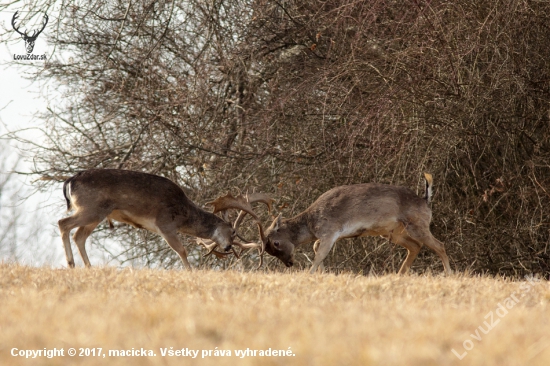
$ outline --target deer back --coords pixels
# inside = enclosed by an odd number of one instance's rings
[[[118,221],[125,222],[137,227],[144,227],[152,231],[157,231],[151,226],[156,225],[171,225],[175,228],[186,228],[185,232],[195,235],[199,234],[204,235],[204,231],[211,231],[216,224],[222,221],[220,218],[203,210],[190,200],[179,186],[167,178],[141,172],[113,169],[91,169],[79,173],[66,181],[64,191],[70,199],[69,205],[77,210],[84,210],[103,213]]]
[[[364,228],[370,227],[374,228],[386,225],[388,221],[399,221],[404,222],[414,220],[431,220],[431,210],[424,199],[416,195],[413,191],[406,187],[372,183],[341,186],[331,189],[319,197],[306,211],[313,226],[312,229],[318,230],[322,226],[331,223],[342,226],[360,222]]]

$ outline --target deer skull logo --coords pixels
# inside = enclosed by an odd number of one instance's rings
[[[12,25],[15,31],[20,34],[23,39],[25,43],[25,47],[28,54],[32,53],[34,46],[36,40],[39,34],[43,31],[46,26],[48,22],[48,16],[44,13],[42,29],[38,30],[33,30],[31,35],[27,34],[26,30],[23,34],[19,29],[20,25],[18,28],[15,23],[18,16],[18,12],[15,13],[12,18]]]

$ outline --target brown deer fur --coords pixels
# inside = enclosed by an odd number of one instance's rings
[[[450,264],[443,244],[432,235],[429,228],[432,216],[431,210],[428,204],[431,194],[432,176],[426,173],[426,191],[423,199],[406,187],[371,183],[336,187],[323,194],[303,212],[291,219],[283,219],[279,215],[266,230],[265,235],[261,233],[266,252],[277,257],[287,266],[293,266],[295,247],[314,241],[315,258],[310,273],[315,272],[330,251],[336,241],[342,238],[348,238],[380,235],[408,249],[408,254],[399,271],[400,274],[406,273],[419,252],[421,247],[425,245],[436,252],[442,260],[446,273],[451,274]]]

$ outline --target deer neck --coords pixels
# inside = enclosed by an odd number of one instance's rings
[[[189,201],[190,212],[186,216],[187,216],[180,227],[184,227],[188,230],[184,233],[206,239],[211,239],[219,225],[223,223],[223,220],[217,216],[200,208],[191,201]]]
[[[286,221],[285,224],[290,233],[290,238],[292,242],[296,245],[300,245],[308,243],[315,240],[316,238],[311,230],[310,230],[308,217],[306,212],[304,212]]]

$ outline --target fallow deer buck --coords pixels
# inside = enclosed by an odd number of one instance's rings
[[[433,180],[431,174],[425,174],[426,187],[423,199],[406,187],[372,183],[336,187],[323,194],[303,212],[290,219],[282,219],[280,214],[265,231],[259,223],[258,226],[264,251],[278,258],[288,267],[293,265],[295,247],[314,241],[315,256],[310,272],[314,273],[328,254],[336,241],[340,239],[367,236],[381,236],[408,249],[408,254],[398,273],[406,273],[424,244],[438,254],[448,275],[452,273],[444,245],[431,234],[429,227],[433,215],[429,206],[431,198]]]
[[[206,246],[210,255],[218,244],[226,252],[233,244],[244,248],[258,246],[254,243],[243,244],[235,241],[238,226],[247,212],[258,220],[251,206],[251,202],[265,202],[270,210],[271,201],[265,201],[265,194],[255,194],[251,197],[226,195],[211,202],[215,207],[215,212],[222,211],[232,208],[241,210],[234,226],[216,215],[200,208],[189,199],[178,185],[166,178],[141,172],[116,169],[90,169],[76,174],[65,181],[63,188],[68,210],[74,209],[75,213],[69,217],[62,219],[58,222],[64,246],[67,261],[70,268],[75,266],[69,237],[71,229],[78,228],[73,237],[85,265],[91,266],[85,248],[85,241],[100,222],[107,218],[112,227],[111,219],[159,234],[180,257],[185,267],[191,269],[185,248],[178,239],[178,232],[211,240],[213,244]],[[229,253],[214,252],[220,255]]]

